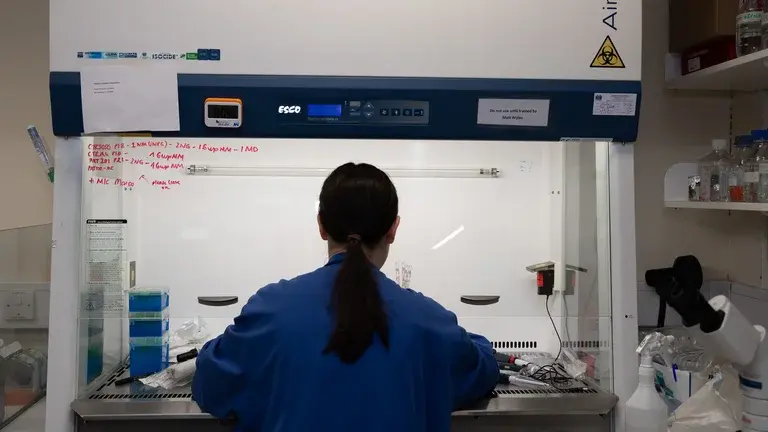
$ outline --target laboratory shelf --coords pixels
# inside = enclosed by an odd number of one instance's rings
[[[721,202],[712,202],[688,201],[688,182],[690,177],[698,175],[698,165],[695,163],[678,163],[669,168],[665,174],[664,183],[664,206],[668,208],[710,210],[747,211],[760,212],[764,214],[768,214],[768,203]]]
[[[665,201],[665,207],[670,208],[688,209],[717,210],[742,211],[751,211],[768,213],[768,204],[764,203],[723,202],[708,202],[686,201]]]
[[[679,57],[670,54],[668,61],[666,85],[668,89],[685,90],[728,91],[754,91],[768,89],[768,50],[764,50],[707,68],[684,76],[680,74],[679,67],[674,67],[675,57],[679,63]]]

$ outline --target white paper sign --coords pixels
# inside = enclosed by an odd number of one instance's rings
[[[522,99],[479,99],[478,104],[478,109],[477,124],[490,125],[547,127],[548,123],[550,100]]]
[[[80,74],[84,133],[151,131],[178,131],[180,127],[178,95],[178,83],[176,70],[171,67],[148,62],[141,65],[131,66],[99,66],[83,68]]]
[[[633,116],[636,114],[637,94],[617,93],[595,93],[593,99],[593,116]]]

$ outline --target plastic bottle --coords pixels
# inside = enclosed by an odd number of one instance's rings
[[[754,157],[755,149],[751,135],[745,135],[736,137],[733,157],[736,163],[737,180],[737,184],[732,186],[729,183],[729,199],[733,202],[754,202],[756,199],[759,176],[758,172],[752,172],[752,166],[750,162]]]
[[[652,359],[652,349],[658,349],[658,341],[663,335],[658,333],[648,335],[637,349],[641,354],[641,363],[639,369],[639,380],[637,389],[626,403],[626,432],[667,432],[668,409],[666,404],[656,389],[655,385],[656,373]]]
[[[755,202],[759,202],[764,203],[768,202],[768,131],[764,130],[756,130],[752,132],[752,137],[757,150],[751,163],[753,172],[757,172],[758,178],[757,194]]]
[[[738,57],[756,52],[762,50],[762,25],[764,4],[764,0],[740,0],[736,24],[737,30],[736,53]]]
[[[735,162],[727,150],[728,145],[726,140],[720,139],[714,139],[712,142],[713,151],[698,160],[700,183],[700,200],[718,202],[725,201],[729,201],[729,197],[728,193],[729,185],[738,185],[738,180]],[[768,182],[768,163],[766,166],[766,179]]]
[[[768,136],[764,131],[753,131],[751,137],[753,144],[753,154],[743,165],[743,170],[744,202],[759,202],[760,177],[759,168],[760,162],[766,163],[765,154],[768,149],[768,142],[763,138],[763,134]],[[768,186],[768,179],[766,185]]]

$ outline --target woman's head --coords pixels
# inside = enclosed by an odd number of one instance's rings
[[[386,259],[389,246],[394,240],[399,221],[396,189],[387,175],[372,165],[347,163],[335,169],[324,182],[320,195],[318,222],[321,237],[329,242],[329,250],[346,252],[336,277],[331,297],[331,310],[334,316],[334,330],[323,352],[336,354],[342,362],[350,364],[356,362],[373,342],[376,334],[387,348],[389,344],[388,321],[378,288],[377,277],[373,270],[374,265],[381,267]]]
[[[381,268],[387,257],[389,245],[394,242],[399,221],[398,212],[398,198],[396,189],[388,176],[384,172],[372,165],[348,163],[337,167],[325,181],[320,192],[318,222],[321,237],[328,242],[331,250],[345,249],[351,239],[359,241],[365,249],[371,262]]]

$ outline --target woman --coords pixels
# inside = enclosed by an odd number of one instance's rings
[[[379,270],[386,260],[400,223],[396,189],[386,174],[372,165],[349,163],[336,168],[324,182],[320,196],[318,222],[320,237],[328,243],[330,260],[324,267],[293,279],[268,285],[258,291],[222,335],[206,344],[199,354],[192,390],[194,399],[202,409],[219,418],[235,417],[238,431],[283,432],[384,432],[449,431],[452,411],[491,392],[500,374],[490,344],[485,338],[470,334],[458,325],[456,316],[422,294],[399,287]]]

